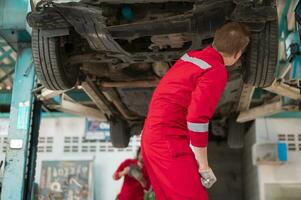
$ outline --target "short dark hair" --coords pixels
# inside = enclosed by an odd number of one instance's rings
[[[231,22],[224,25],[219,29],[216,32],[214,37],[213,46],[217,50],[222,53],[224,53],[227,55],[232,55],[236,53],[241,50],[243,51],[246,47],[250,41],[249,36],[249,32],[248,28],[244,25],[237,22]]]

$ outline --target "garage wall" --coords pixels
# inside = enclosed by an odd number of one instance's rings
[[[245,145],[243,157],[244,159],[244,186],[245,200],[300,200],[300,194],[295,191],[301,191],[301,127],[300,129],[301,119],[294,118],[290,119],[286,118],[263,118],[261,119],[257,119],[246,135],[245,140]],[[287,144],[288,156],[288,162],[281,164],[273,163],[275,164],[269,164],[253,165],[252,160],[252,146],[255,144],[277,143],[279,142]]]
[[[94,188],[95,200],[114,200],[121,187],[122,180],[116,182],[112,180],[112,174],[119,164],[125,159],[134,156],[136,148],[140,142],[139,138],[132,139],[130,147],[123,150],[114,149],[110,143],[100,142],[96,143],[92,142],[82,142],[82,138],[84,134],[85,122],[85,118],[47,118],[42,120],[40,131],[37,166],[36,173],[36,182],[40,182],[41,164],[42,160],[94,160]],[[219,200],[224,200],[226,196],[234,200],[242,200],[242,164],[241,166],[242,151],[229,148],[226,142],[210,142],[209,147],[209,162],[215,173],[218,178],[218,181],[213,188],[209,190],[209,195],[210,199]],[[6,149],[8,124],[9,120],[0,120],[0,159],[4,159]],[[75,150],[77,152],[71,152]]]
[[[38,156],[36,172],[36,182],[39,183],[41,170],[41,162],[45,160],[93,160],[94,164],[94,192],[95,200],[114,200],[121,187],[122,180],[115,182],[117,181],[112,180],[112,174],[123,160],[134,157],[136,149],[141,140],[137,137],[132,138],[129,147],[124,149],[117,149],[112,147],[111,143],[107,142],[85,142],[83,139],[85,128],[85,118],[46,118],[41,121],[39,144],[38,149]],[[6,148],[8,124],[9,120],[7,119],[0,119],[0,159],[4,160]]]
[[[272,185],[278,184],[278,190],[283,189],[283,194],[288,195],[281,198],[275,196],[275,200],[282,199],[296,200],[300,200],[301,198],[300,196],[288,196],[292,194],[285,191],[286,186],[294,185],[290,187],[300,191],[301,191],[301,125],[301,119],[295,118],[288,119],[288,118],[283,119],[279,118],[267,118],[256,120],[256,135],[257,143],[274,142],[283,142],[287,144],[288,148],[288,162],[284,164],[280,165],[262,165],[258,166],[259,178],[260,196],[260,200],[267,200],[265,192],[268,187]]]

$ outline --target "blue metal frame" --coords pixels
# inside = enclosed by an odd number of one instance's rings
[[[289,33],[288,32],[287,26],[288,24],[287,19],[287,15],[290,5],[292,1],[293,0],[287,0],[284,5],[283,8],[283,9],[279,17],[279,23],[278,21],[279,27],[278,31],[279,39],[279,43],[280,43],[284,42],[286,45],[285,41]],[[276,77],[280,77],[279,76],[280,71],[288,65],[288,61],[286,59],[285,61],[281,60],[278,59],[276,75]],[[279,56],[280,51],[278,51],[278,58],[280,58],[280,54]]]
[[[22,200],[25,190],[25,178],[27,175],[28,150],[28,146],[31,130],[31,125],[33,102],[33,97],[32,92],[35,82],[35,74],[32,59],[32,53],[30,48],[19,51],[18,57],[15,69],[15,79],[13,87],[9,128],[8,137],[8,150],[6,154],[4,176],[2,186],[1,199],[8,200]],[[21,143],[21,147],[16,147],[12,144],[17,141]]]
[[[34,200],[35,198],[35,191],[35,172],[37,156],[38,146],[39,131],[41,118],[41,110],[42,102],[38,100],[35,100],[33,109],[31,129],[30,133],[31,135],[30,140],[28,146],[29,151],[28,152],[28,159],[26,175],[27,174],[25,181],[25,190],[23,198],[27,200],[27,199]]]
[[[288,30],[288,21],[287,17],[290,7],[293,4],[297,6],[294,9],[295,13],[301,13],[301,1],[286,0],[284,3],[283,9],[279,17],[279,42],[284,42],[285,46],[286,56],[286,60],[278,60],[277,67],[277,74],[276,78],[280,76],[280,72],[290,64],[291,64],[291,70],[289,76],[289,80],[301,80],[301,42],[300,37],[299,28],[296,24],[294,30]],[[299,112],[288,112],[280,113],[270,117],[297,117],[301,115],[299,110]],[[296,102],[286,97],[283,97],[284,104],[288,105]],[[281,57],[278,55],[279,59]]]
[[[16,51],[18,48],[18,44],[21,43],[26,42],[24,43],[29,42],[31,38],[29,33],[27,31],[28,28],[26,20],[26,16],[27,14],[31,9],[30,5],[29,0],[0,0],[0,36],[6,40],[12,48],[13,47]]]
[[[292,79],[301,79],[301,55],[299,54],[295,59],[294,63],[293,61],[292,71],[291,73]],[[301,43],[300,32],[301,34],[300,26],[297,26],[296,24],[296,30],[294,31],[295,35],[295,37],[297,37],[299,48],[299,52],[301,52]],[[295,13],[299,14],[301,17],[301,3],[299,0],[298,3],[295,9]]]
[[[15,30],[26,30],[26,17],[29,7],[29,0],[1,0],[0,3],[0,29]]]
[[[300,79],[301,77],[301,55],[299,54],[293,56],[293,52],[292,53],[291,45],[296,44],[294,45],[298,45],[298,52],[301,52],[301,44],[298,26],[296,26],[294,30],[288,30],[288,22],[287,15],[289,11],[291,4],[296,3],[296,1],[290,0],[286,0],[284,4],[284,6],[279,18],[279,42],[284,42],[285,44],[286,55],[287,59],[285,61],[283,60],[278,60],[277,72],[277,76],[279,77],[281,69],[289,65],[290,63],[289,57],[294,56],[293,57],[291,61],[292,65],[292,68],[290,76],[291,79]],[[298,1],[296,5],[295,12],[301,12],[301,10],[296,8],[300,8],[300,1]]]
[[[15,66],[15,78],[13,86],[11,105],[10,120],[8,135],[8,149],[6,155],[4,170],[4,175],[2,183],[1,199],[6,200],[29,200],[34,198],[32,193],[34,185],[33,186],[35,171],[36,150],[37,146],[41,104],[35,101],[32,91],[35,85],[35,74],[32,57],[32,52],[30,48],[23,47],[29,47],[31,38],[27,30],[26,16],[30,8],[30,0],[0,0],[0,36],[5,39],[8,44],[14,49],[18,51],[18,57]]]

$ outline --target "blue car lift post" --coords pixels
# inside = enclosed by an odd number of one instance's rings
[[[30,46],[30,36],[26,30],[26,16],[29,6],[29,1],[25,0],[0,0],[0,35],[19,53],[15,67],[15,75],[13,87],[8,136],[8,148],[5,161],[3,179],[1,185],[1,200],[29,200],[34,199],[34,186],[35,166],[38,138],[38,133],[40,117],[41,103],[35,99],[32,91],[35,86],[35,75],[32,57],[32,52]]]

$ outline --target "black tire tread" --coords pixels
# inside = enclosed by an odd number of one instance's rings
[[[278,51],[278,25],[277,21],[266,22],[265,28],[262,32],[253,34],[251,36],[251,40],[248,51],[246,61],[246,69],[244,72],[244,81],[248,84],[253,85],[257,87],[266,87],[272,84],[275,78],[275,72],[277,63]]]
[[[64,67],[61,56],[59,44],[59,38],[54,37],[46,38],[43,37],[38,29],[33,29],[32,36],[32,45],[33,59],[36,70],[36,74],[45,87],[51,90],[66,90],[71,88],[75,86],[76,82],[77,82],[78,72],[74,73],[73,76],[67,76],[66,72],[64,71]]]
[[[128,146],[130,139],[129,128],[127,122],[124,120],[119,118],[115,118],[110,120],[110,133],[112,145],[117,148],[124,148]]]

